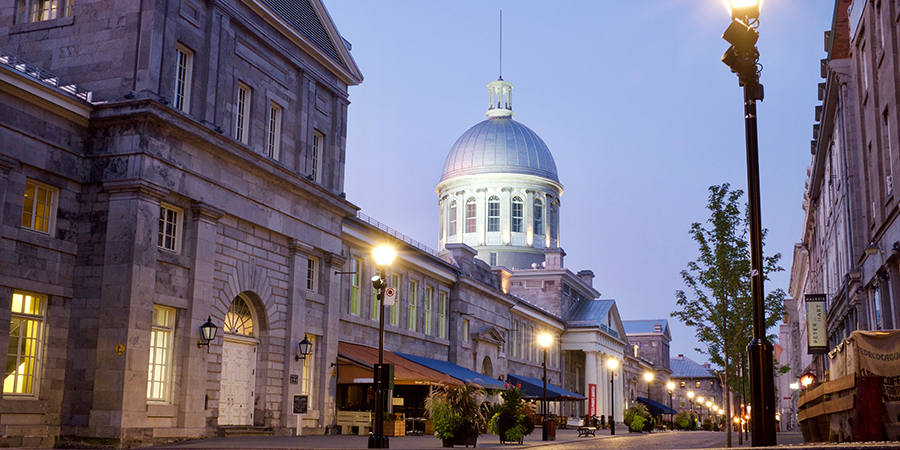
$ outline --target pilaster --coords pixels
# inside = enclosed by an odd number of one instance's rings
[[[341,304],[344,300],[342,295],[343,291],[340,281],[342,277],[334,273],[342,271],[347,258],[344,256],[329,252],[325,256],[324,261],[325,265],[322,280],[324,287],[325,307],[322,326],[321,361],[336,361],[337,359],[340,324]],[[321,403],[321,411],[333,411],[335,407],[336,385],[336,379],[330,376],[332,367],[321,367],[317,372],[321,381],[320,386],[324,386],[327,380],[327,385]]]
[[[590,385],[592,384],[596,385],[597,393],[594,401],[596,402],[601,388],[598,384],[598,380],[597,351],[589,350],[585,350],[585,384],[584,389],[585,395],[589,398],[587,402],[590,402]],[[587,404],[586,413],[588,413],[591,409],[591,405]],[[600,411],[596,408],[597,404],[595,403],[594,408],[595,411]]]
[[[289,253],[288,306],[287,313],[287,337],[284,344],[284,366],[289,368],[287,376],[283,379],[284,394],[282,412],[282,426],[287,427],[297,426],[296,417],[293,413],[293,396],[301,393],[304,360],[296,361],[295,359],[300,341],[302,341],[306,333],[306,285],[308,261],[308,254],[313,250],[312,246],[296,239],[288,238]],[[308,404],[309,410],[320,410],[320,406],[316,404]],[[292,375],[298,375],[298,382],[294,384],[289,383]],[[313,359],[319,350],[314,347],[313,352],[309,357]],[[313,401],[319,402],[321,395],[314,395]],[[316,342],[316,346],[321,344]]]

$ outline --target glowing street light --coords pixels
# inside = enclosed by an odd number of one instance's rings
[[[547,351],[553,341],[553,337],[548,333],[544,332],[538,336],[538,342],[543,350],[543,394],[541,407],[542,413],[542,441],[555,440],[555,429],[553,430],[552,437],[551,435],[548,406],[547,403]]]
[[[384,435],[384,417],[386,410],[386,392],[394,382],[385,378],[391,377],[393,372],[384,365],[384,301],[386,286],[386,270],[391,264],[396,254],[395,250],[387,244],[380,244],[373,251],[373,255],[376,261],[377,273],[372,279],[373,288],[377,290],[380,310],[378,362],[375,367],[374,373],[375,387],[375,425],[374,432],[369,436],[368,448],[389,448],[389,438]]]
[[[609,423],[610,427],[611,435],[615,435],[615,424],[614,415],[615,411],[614,392],[614,373],[618,366],[619,362],[617,359],[610,357],[607,361],[607,365],[610,371],[610,408]]]

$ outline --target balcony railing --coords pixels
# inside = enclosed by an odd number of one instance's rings
[[[91,102],[92,98],[92,92],[79,89],[75,84],[62,84],[57,76],[44,69],[36,66],[26,61],[15,55],[10,54],[0,49],[0,64],[9,67],[14,70],[32,78],[46,85],[53,87],[87,102]]]

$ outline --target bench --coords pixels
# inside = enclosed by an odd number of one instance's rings
[[[372,413],[363,411],[337,411],[336,424],[341,427],[341,434],[345,435],[350,434],[352,427],[358,427],[358,435],[366,435],[371,431],[372,425]]]
[[[588,426],[580,426],[578,427],[577,428],[578,436],[580,437],[595,436],[595,433],[597,429],[596,427]]]

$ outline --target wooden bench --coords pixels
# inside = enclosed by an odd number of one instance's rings
[[[579,426],[578,428],[577,426],[578,436],[580,437],[595,436],[595,433],[597,429],[596,427],[586,426]]]
[[[352,427],[358,427],[358,435],[366,435],[371,431],[372,425],[372,413],[363,411],[337,411],[336,424],[341,427],[341,434],[345,435],[350,434]]]

